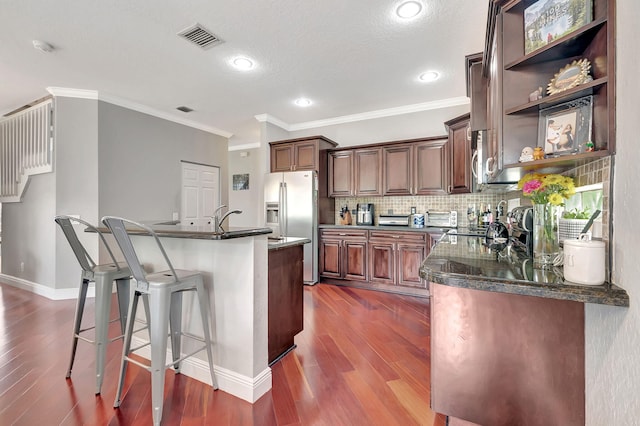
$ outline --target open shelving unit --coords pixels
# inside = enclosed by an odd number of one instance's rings
[[[492,182],[512,182],[532,170],[557,173],[615,154],[615,45],[614,40],[615,0],[592,0],[592,20],[574,31],[557,39],[534,51],[524,54],[524,11],[537,0],[506,0],[498,2],[493,20],[496,24],[493,37],[497,39],[498,52],[493,58],[485,52],[485,57],[500,69],[490,84],[500,84],[501,102],[495,102],[491,113],[498,118],[492,121],[500,130],[493,129],[493,134],[498,136],[500,149],[495,149],[493,155],[502,156],[493,160],[500,168],[493,178]],[[595,146],[595,152],[584,152],[583,148],[574,153],[525,163],[518,163],[522,148],[541,146],[543,137],[539,136],[540,111],[585,97],[592,96],[591,123],[591,141]],[[591,81],[558,93],[546,95],[546,90],[550,81],[562,68],[576,60],[587,59],[591,65]],[[545,94],[541,99],[530,101],[528,96],[541,86]]]

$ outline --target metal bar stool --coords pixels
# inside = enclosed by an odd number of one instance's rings
[[[117,262],[102,233],[89,223],[80,219],[63,215],[55,216],[55,222],[59,225],[68,241],[82,269],[81,280],[75,313],[71,358],[66,378],[70,378],[74,362],[79,339],[94,344],[96,352],[96,394],[100,394],[103,381],[107,344],[120,338],[124,335],[126,321],[129,302],[130,271],[125,262]],[[77,223],[85,226],[98,234],[113,263],[97,265],[80,242],[72,224]],[[81,329],[85,303],[88,288],[91,281],[95,282],[95,321],[93,326]],[[120,317],[113,320],[109,320],[113,283],[115,279]],[[122,334],[112,339],[108,339],[108,327],[110,323],[119,319]],[[82,335],[83,333],[95,329],[94,341]]]
[[[213,389],[218,389],[214,373],[209,323],[210,313],[209,301],[204,286],[202,275],[197,272],[174,269],[156,233],[145,225],[118,217],[106,216],[101,220],[111,231],[120,247],[137,283],[131,290],[131,301],[125,335],[119,381],[114,404],[115,409],[120,406],[123,387],[127,364],[131,362],[151,372],[151,384],[153,419],[154,425],[159,425],[162,418],[165,370],[172,365],[177,375],[180,371],[180,362],[201,351],[206,349]],[[147,274],[142,267],[129,235],[133,230],[136,235],[149,235],[153,237],[169,269],[161,272]],[[182,294],[186,291],[195,291],[198,299],[203,329],[203,338],[182,332]],[[131,343],[138,299],[142,295],[148,295],[150,308],[148,325],[150,336],[150,342],[131,349]],[[204,345],[188,354],[181,356],[181,335],[204,343]],[[133,359],[128,355],[150,344],[151,356],[150,366]],[[165,364],[168,339],[167,329],[170,329],[173,362]]]

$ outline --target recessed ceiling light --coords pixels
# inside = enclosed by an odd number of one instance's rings
[[[300,107],[307,107],[311,105],[312,103],[313,102],[309,99],[305,98],[299,98],[294,101],[295,105],[299,106]]]
[[[422,5],[420,2],[411,0],[412,1],[407,1],[401,4],[397,7],[396,12],[397,16],[404,19],[408,19],[412,18],[416,16],[420,13],[422,9]]]
[[[254,68],[254,62],[250,59],[246,57],[240,56],[231,60],[231,64],[237,69],[245,71],[250,70]]]
[[[436,71],[428,71],[423,73],[419,76],[419,80],[422,82],[432,82],[438,79],[440,74]]]

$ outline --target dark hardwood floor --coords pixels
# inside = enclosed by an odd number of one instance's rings
[[[429,301],[424,299],[323,284],[305,288],[305,330],[296,337],[297,348],[273,366],[273,388],[253,405],[188,377],[167,371],[163,421],[164,425],[427,425],[445,426],[445,416],[433,414],[429,407]],[[53,301],[0,283],[0,425],[151,425],[150,375],[133,364],[128,369],[123,404],[117,410],[112,407],[118,373],[121,341],[109,345],[102,395],[94,396],[94,355],[92,346],[80,341],[72,378],[65,381],[75,300]],[[88,303],[86,318],[93,321],[93,302],[93,298]],[[111,335],[118,334],[114,322]]]

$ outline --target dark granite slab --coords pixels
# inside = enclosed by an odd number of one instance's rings
[[[439,235],[448,232],[451,228],[432,227],[416,228],[412,228],[408,226],[396,226],[386,225],[380,226],[376,225],[372,226],[360,225],[340,225],[323,224],[319,225],[319,229],[354,229],[373,230],[384,231],[407,232],[413,232],[435,234]]]
[[[159,237],[198,239],[219,240],[224,240],[261,235],[273,233],[270,228],[246,228],[234,227],[228,228],[228,231],[221,232],[214,232],[211,225],[205,225],[201,226],[193,225],[185,225],[151,224],[149,226],[156,232]],[[148,235],[144,230],[132,228],[128,231],[131,235],[142,234]],[[109,229],[103,226],[98,228],[101,232],[110,233]]]
[[[268,250],[270,251],[275,250],[311,243],[311,239],[300,237],[268,237]]]
[[[450,286],[488,291],[532,296],[555,299],[619,306],[629,306],[629,296],[625,290],[610,283],[597,286],[587,286],[564,281],[562,267],[547,269],[533,268],[532,259],[520,252],[509,249],[503,244],[492,249],[486,245],[484,238],[472,236],[454,236],[449,234],[442,237],[422,264],[420,270],[420,276],[429,281]]]

